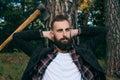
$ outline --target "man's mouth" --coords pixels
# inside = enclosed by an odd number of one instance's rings
[[[62,41],[61,39],[61,42],[66,43],[69,41],[67,39],[63,39]]]
[[[63,41],[69,41],[67,39],[63,39]]]

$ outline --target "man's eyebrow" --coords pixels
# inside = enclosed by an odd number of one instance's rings
[[[69,28],[65,28],[68,29],[72,29],[70,26]]]
[[[60,31],[64,29],[62,29],[57,29],[57,31]]]

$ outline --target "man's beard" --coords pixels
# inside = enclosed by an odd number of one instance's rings
[[[62,51],[69,50],[71,47],[71,39],[70,39],[66,37],[62,38],[59,40],[57,40],[54,36],[54,40],[53,44],[55,44],[59,49],[64,50]],[[65,39],[69,41],[68,42],[64,42],[66,43],[62,42],[63,39],[64,41]]]

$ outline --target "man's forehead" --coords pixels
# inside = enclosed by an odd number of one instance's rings
[[[63,21],[55,21],[54,24],[66,23],[70,24],[69,23],[69,21],[65,20],[61,20]]]
[[[55,26],[54,29],[70,29],[72,27],[68,26]]]
[[[71,27],[70,26],[69,22],[65,20],[66,21],[56,21],[53,26],[58,28],[58,27],[62,28],[63,26],[63,28],[67,27]]]

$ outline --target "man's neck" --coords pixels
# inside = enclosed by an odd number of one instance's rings
[[[54,45],[58,52],[63,53],[67,53],[69,51],[67,50],[62,50],[56,46]]]

